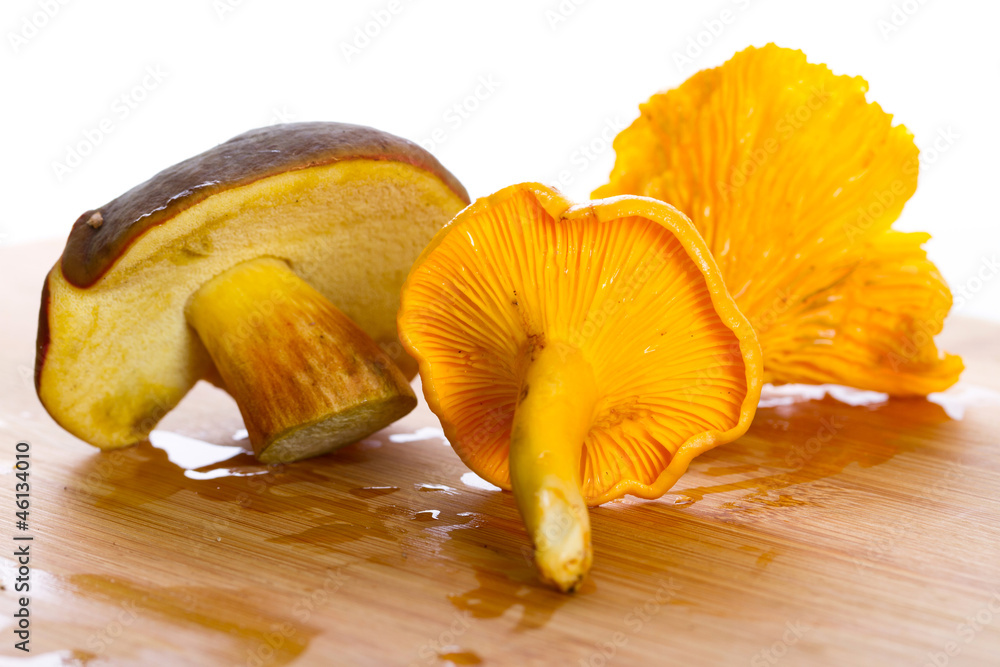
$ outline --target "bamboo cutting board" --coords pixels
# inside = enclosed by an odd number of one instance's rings
[[[0,661],[14,663],[15,562],[12,535],[31,534],[30,665],[429,665],[983,665],[1000,663],[1000,326],[954,318],[941,343],[964,356],[968,369],[959,386],[930,400],[898,400],[860,391],[795,387],[769,390],[748,435],[698,458],[670,495],[656,501],[625,499],[592,510],[595,565],[584,590],[570,597],[537,586],[525,535],[512,498],[470,475],[444,440],[436,420],[423,406],[388,430],[326,457],[287,466],[263,467],[241,449],[246,444],[238,411],[226,394],[201,384],[161,424],[148,444],[103,454],[65,433],[46,416],[30,385],[38,296],[44,274],[61,249],[56,243],[0,250],[0,361],[0,501],[4,546]],[[13,450],[20,440],[31,442],[30,532],[15,530]]]

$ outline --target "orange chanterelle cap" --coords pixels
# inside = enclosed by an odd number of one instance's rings
[[[761,351],[754,332],[725,288],[721,274],[701,237],[688,218],[666,203],[643,197],[618,197],[574,206],[556,191],[537,183],[510,186],[469,206],[439,232],[417,260],[403,288],[399,324],[402,343],[418,361],[425,394],[456,451],[474,472],[513,493],[536,548],[536,562],[543,578],[564,590],[574,590],[590,566],[591,552],[587,507],[630,494],[652,499],[668,491],[698,453],[737,438],[747,430],[757,406],[762,380]]]
[[[593,196],[642,195],[668,201],[689,216],[705,239],[743,313],[750,319],[763,347],[766,381],[778,383],[842,384],[902,396],[944,391],[957,381],[964,365],[959,357],[939,350],[934,341],[953,303],[950,289],[921,246],[931,238],[927,233],[895,231],[892,226],[916,188],[920,162],[912,134],[876,103],[865,100],[868,85],[862,77],[836,76],[824,65],[809,63],[802,52],[770,45],[744,50],[719,67],[697,73],[676,89],[654,95],[640,107],[640,116],[615,139],[616,161],[608,183],[594,191]]]

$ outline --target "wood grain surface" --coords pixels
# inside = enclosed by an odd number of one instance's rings
[[[0,661],[16,665],[12,615],[16,605],[13,534],[32,534],[30,665],[490,665],[1000,665],[1000,326],[953,317],[941,341],[947,349],[964,355],[968,369],[958,387],[928,400],[899,400],[850,390],[792,387],[769,389],[748,435],[698,458],[670,495],[654,502],[625,499],[592,510],[595,566],[582,592],[568,597],[537,585],[522,525],[511,495],[483,487],[456,458],[425,405],[383,433],[331,455],[291,465],[264,467],[246,453],[239,413],[228,395],[201,384],[162,423],[148,444],[103,454],[64,432],[48,418],[34,394],[31,375],[38,297],[43,276],[59,252],[58,243],[0,249],[0,519],[3,560]],[[30,531],[14,528],[14,446],[21,439],[31,443]]]

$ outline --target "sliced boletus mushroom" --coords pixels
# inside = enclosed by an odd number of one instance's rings
[[[557,192],[537,184],[521,184],[477,201],[439,232],[414,265],[403,291],[398,327],[405,348],[418,359],[426,398],[465,464],[491,483],[512,491],[535,547],[536,564],[543,579],[568,592],[579,584],[592,561],[587,507],[629,494],[654,499],[669,490],[696,454],[743,435],[753,417],[761,390],[761,353],[754,332],[736,307],[705,244],[689,220],[668,204],[641,197],[621,197],[573,206]]]
[[[41,306],[36,364],[36,389],[47,410],[67,431],[103,449],[139,442],[199,379],[210,379],[228,389],[241,409],[255,452],[262,461],[289,461],[320,454],[377,430],[411,410],[416,402],[408,383],[417,366],[398,346],[395,322],[400,288],[413,261],[437,230],[469,201],[465,189],[428,153],[409,141],[366,127],[333,123],[298,123],[253,130],[165,170],[102,207],[85,213],[75,223],[62,256],[46,279]]]

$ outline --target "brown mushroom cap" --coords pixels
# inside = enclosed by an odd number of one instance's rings
[[[201,285],[235,265],[264,255],[282,259],[384,348],[409,378],[415,374],[415,363],[399,348],[395,322],[399,291],[411,264],[436,231],[469,201],[465,189],[434,157],[412,142],[366,127],[333,123],[295,123],[250,131],[164,171],[102,207],[86,212],[75,223],[62,257],[47,277],[41,306],[36,363],[36,384],[40,398],[53,417],[70,432],[100,447],[124,446],[143,439],[163,415],[176,405],[197,380],[216,376],[211,358],[183,315],[186,302]]]

